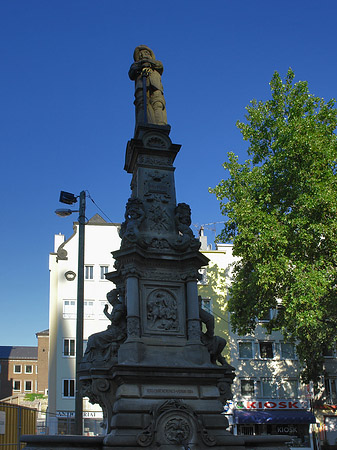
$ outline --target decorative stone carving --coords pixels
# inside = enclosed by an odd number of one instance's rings
[[[149,208],[148,213],[149,229],[157,233],[161,233],[169,230],[169,217],[167,213],[163,207],[159,205],[155,204]]]
[[[167,444],[176,444],[184,446],[186,448],[192,439],[200,439],[205,445],[210,446],[216,445],[216,440],[206,429],[200,416],[189,406],[179,399],[165,400],[162,404],[157,404],[150,412],[152,419],[150,423],[137,438],[137,442],[140,446],[145,447],[150,446],[156,438],[161,444],[166,443],[161,440],[165,439]],[[195,433],[197,436],[193,436]]]
[[[139,317],[128,317],[127,320],[127,331],[128,337],[131,337],[136,338],[140,336],[140,328]]]
[[[201,306],[202,300],[201,296],[198,296],[199,304],[199,315],[201,322],[205,324],[206,328],[206,332],[201,332],[201,339],[202,343],[206,346],[210,354],[211,363],[216,364],[218,362],[232,371],[234,370],[234,367],[230,366],[227,362],[225,358],[221,354],[227,343],[225,339],[219,336],[214,336],[214,329],[215,325],[214,316],[210,313],[204,310]]]
[[[130,198],[127,203],[126,208],[125,217],[125,221],[121,224],[120,235],[122,242],[121,247],[127,246],[133,243],[137,243],[140,239],[140,233],[139,228],[145,217],[145,213],[143,203],[140,199],[136,198]]]
[[[140,45],[135,49],[133,57],[135,62],[131,66],[129,72],[130,79],[135,81],[135,99],[134,103],[136,108],[136,124],[145,123],[150,123],[160,125],[167,125],[167,119],[165,101],[163,93],[163,87],[161,81],[161,76],[163,72],[163,65],[160,61],[156,60],[153,51],[148,47],[144,45]]]
[[[189,320],[188,323],[188,337],[190,340],[194,340],[198,339],[199,341],[201,332],[200,329],[200,321],[198,320]]]
[[[152,131],[148,133],[145,133],[142,139],[143,144],[145,148],[167,149],[171,146],[171,142],[168,136]]]
[[[119,301],[117,288],[107,293],[107,299],[113,308],[111,313],[108,313],[108,305],[106,304],[104,309],[104,313],[111,323],[106,330],[93,334],[89,337],[86,350],[83,358],[82,363],[91,363],[97,365],[103,366],[117,361],[117,354],[120,344],[126,340],[126,307]]]
[[[176,229],[179,235],[179,237],[173,245],[174,248],[181,251],[185,250],[189,247],[196,250],[200,247],[200,243],[198,239],[195,238],[192,231],[190,227],[191,223],[191,210],[189,206],[185,203],[179,203],[175,209],[175,221]]]
[[[141,164],[145,164],[155,166],[171,166],[172,164],[172,158],[168,157],[164,157],[158,158],[150,156],[144,155],[139,155],[138,158],[138,163]]]
[[[190,442],[192,432],[191,428],[188,422],[185,418],[181,417],[175,417],[168,420],[164,426],[164,430],[165,436],[168,441],[173,444],[181,444]]]
[[[150,293],[147,299],[147,319],[151,329],[160,330],[174,330],[178,329],[179,322],[178,321],[177,301],[176,300],[172,293],[167,290],[161,289],[156,289]]]
[[[152,172],[146,172],[147,178],[145,182],[145,186],[144,190],[145,192],[144,196],[147,201],[152,201],[156,200],[160,202],[166,203],[170,200],[171,196],[169,193],[170,185],[167,174],[163,174],[157,171]]]

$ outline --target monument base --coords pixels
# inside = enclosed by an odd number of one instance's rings
[[[217,446],[207,447],[199,443],[192,444],[188,446],[174,444],[168,445],[160,445],[156,444],[146,447],[147,450],[182,450],[212,450],[256,450],[260,449],[269,450],[286,450],[290,449],[286,443],[290,440],[290,436],[237,436],[229,435],[223,442],[222,446]],[[105,437],[72,436],[74,435],[46,436],[24,435],[20,438],[21,443],[26,443],[25,450],[112,450],[111,446],[105,446],[103,442]],[[126,450],[140,450],[141,446],[128,447],[130,446],[120,446],[113,449]]]

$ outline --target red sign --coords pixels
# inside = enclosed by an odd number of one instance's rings
[[[293,410],[298,409],[308,409],[308,401],[290,400],[280,400],[274,399],[272,400],[265,400],[239,401],[235,402],[235,408],[238,409],[259,410],[264,409],[268,410],[269,409],[289,409]]]

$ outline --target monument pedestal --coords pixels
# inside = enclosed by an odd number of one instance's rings
[[[211,446],[226,445],[233,441],[234,446],[233,436],[226,430],[228,423],[227,419],[223,412],[223,402],[230,394],[229,388],[234,376],[232,371],[209,364],[209,367],[158,367],[120,364],[109,369],[91,369],[90,374],[90,380],[87,375],[80,377],[85,388],[85,394],[97,400],[105,413],[107,429],[107,435],[104,440],[104,446],[117,447],[121,446],[154,448],[159,446],[177,447],[187,446],[191,448],[205,448]],[[239,440],[235,439],[238,445],[243,443]]]

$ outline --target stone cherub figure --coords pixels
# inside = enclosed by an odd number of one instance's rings
[[[175,222],[175,226],[179,236],[173,247],[179,250],[186,250],[189,246],[193,249],[198,249],[200,246],[200,241],[194,237],[193,232],[190,227],[191,223],[191,210],[189,205],[185,203],[179,203],[175,209],[175,216],[174,218]]]
[[[117,352],[120,345],[126,338],[126,308],[119,300],[118,290],[115,289],[107,293],[107,299],[113,309],[110,314],[108,311],[108,305],[106,304],[103,312],[107,318],[111,321],[106,330],[93,334],[89,337],[86,350],[84,354],[83,361],[84,362],[106,363],[111,361],[117,357]]]
[[[129,72],[130,79],[135,81],[135,99],[134,103],[136,108],[136,124],[143,123],[150,123],[160,125],[167,125],[167,120],[166,107],[161,80],[161,76],[163,72],[163,65],[160,61],[156,60],[153,51],[148,47],[144,45],[140,45],[135,49],[133,57],[135,62],[131,66]],[[143,90],[146,85],[146,110],[144,113],[144,100],[145,96]]]
[[[120,229],[119,234],[122,239],[122,248],[129,244],[138,242],[140,239],[140,233],[139,228],[141,224],[145,217],[145,213],[143,204],[141,200],[137,198],[130,198],[126,205],[125,217],[125,221],[121,225]]]
[[[225,347],[227,343],[225,339],[219,336],[215,336],[214,333],[215,324],[214,323],[214,316],[202,308],[202,297],[198,295],[199,307],[199,315],[201,322],[201,326],[203,322],[206,328],[206,332],[201,332],[201,339],[202,343],[206,346],[210,354],[211,363],[217,364],[217,360],[222,366],[229,368],[227,369],[233,370],[234,368],[227,363],[226,359],[222,356],[222,352]]]

